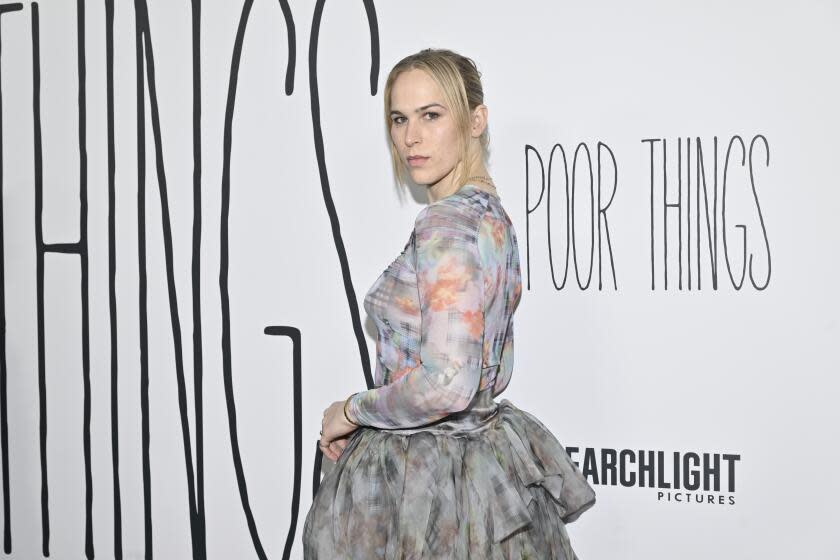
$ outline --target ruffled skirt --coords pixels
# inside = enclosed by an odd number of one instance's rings
[[[503,559],[576,560],[565,526],[595,504],[595,493],[556,438],[536,417],[503,399],[497,404],[488,393],[480,395],[471,408],[429,426],[389,431],[365,426],[355,431],[334,467],[322,480],[303,527],[304,560]]]

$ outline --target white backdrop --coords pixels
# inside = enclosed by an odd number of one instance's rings
[[[492,174],[519,235],[525,290],[517,315],[516,370],[504,397],[543,420],[594,482],[599,503],[568,529],[581,559],[832,558],[838,522],[838,356],[837,184],[839,8],[832,2],[368,2],[204,2],[200,2],[43,0],[0,4],[0,90],[2,97],[3,398],[4,552],[11,558],[114,558],[302,558],[300,535],[312,494],[316,442],[323,408],[365,387],[364,364],[374,357],[373,328],[360,304],[367,288],[400,250],[425,199],[422,189],[398,190],[390,173],[381,91],[392,64],[423,47],[446,47],[474,58],[482,72],[490,121]],[[574,250],[566,267],[567,229],[573,214]],[[107,8],[114,3],[112,40]],[[199,193],[200,229],[193,219]]]

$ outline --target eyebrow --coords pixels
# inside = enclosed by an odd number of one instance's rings
[[[419,108],[415,110],[415,114],[423,111],[431,107],[437,106],[442,108],[444,109],[446,108],[442,105],[438,103],[433,103],[426,105]],[[390,114],[395,114],[393,113],[402,114],[400,111],[396,110],[391,110]]]

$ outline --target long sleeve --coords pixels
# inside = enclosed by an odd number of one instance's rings
[[[506,289],[509,294],[506,304],[505,316],[509,317],[503,339],[501,354],[499,359],[500,365],[494,382],[493,397],[500,395],[510,383],[513,371],[514,361],[514,325],[513,316],[520,303],[522,294],[522,286],[518,247],[515,232],[512,225],[510,225],[510,235],[508,239],[509,245],[507,249],[509,256],[505,259],[506,275],[506,281],[510,282]]]
[[[349,400],[348,411],[350,418],[360,424],[382,428],[415,427],[425,425],[466,408],[478,390],[481,372],[484,329],[484,281],[477,244],[478,224],[474,217],[461,215],[458,209],[444,204],[432,204],[422,211],[415,222],[414,253],[421,318],[419,364],[391,383],[356,394]]]

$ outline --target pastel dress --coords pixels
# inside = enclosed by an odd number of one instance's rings
[[[351,397],[347,415],[362,426],[353,432],[334,468],[322,478],[302,531],[305,560],[498,559],[576,560],[565,526],[595,504],[595,493],[560,443],[540,420],[505,399],[494,400],[509,384],[513,370],[514,331],[512,318],[522,295],[519,253],[514,228],[498,196],[469,183],[453,194],[427,205],[418,215],[405,248],[374,283],[364,298],[364,307],[378,328],[374,388]]]

